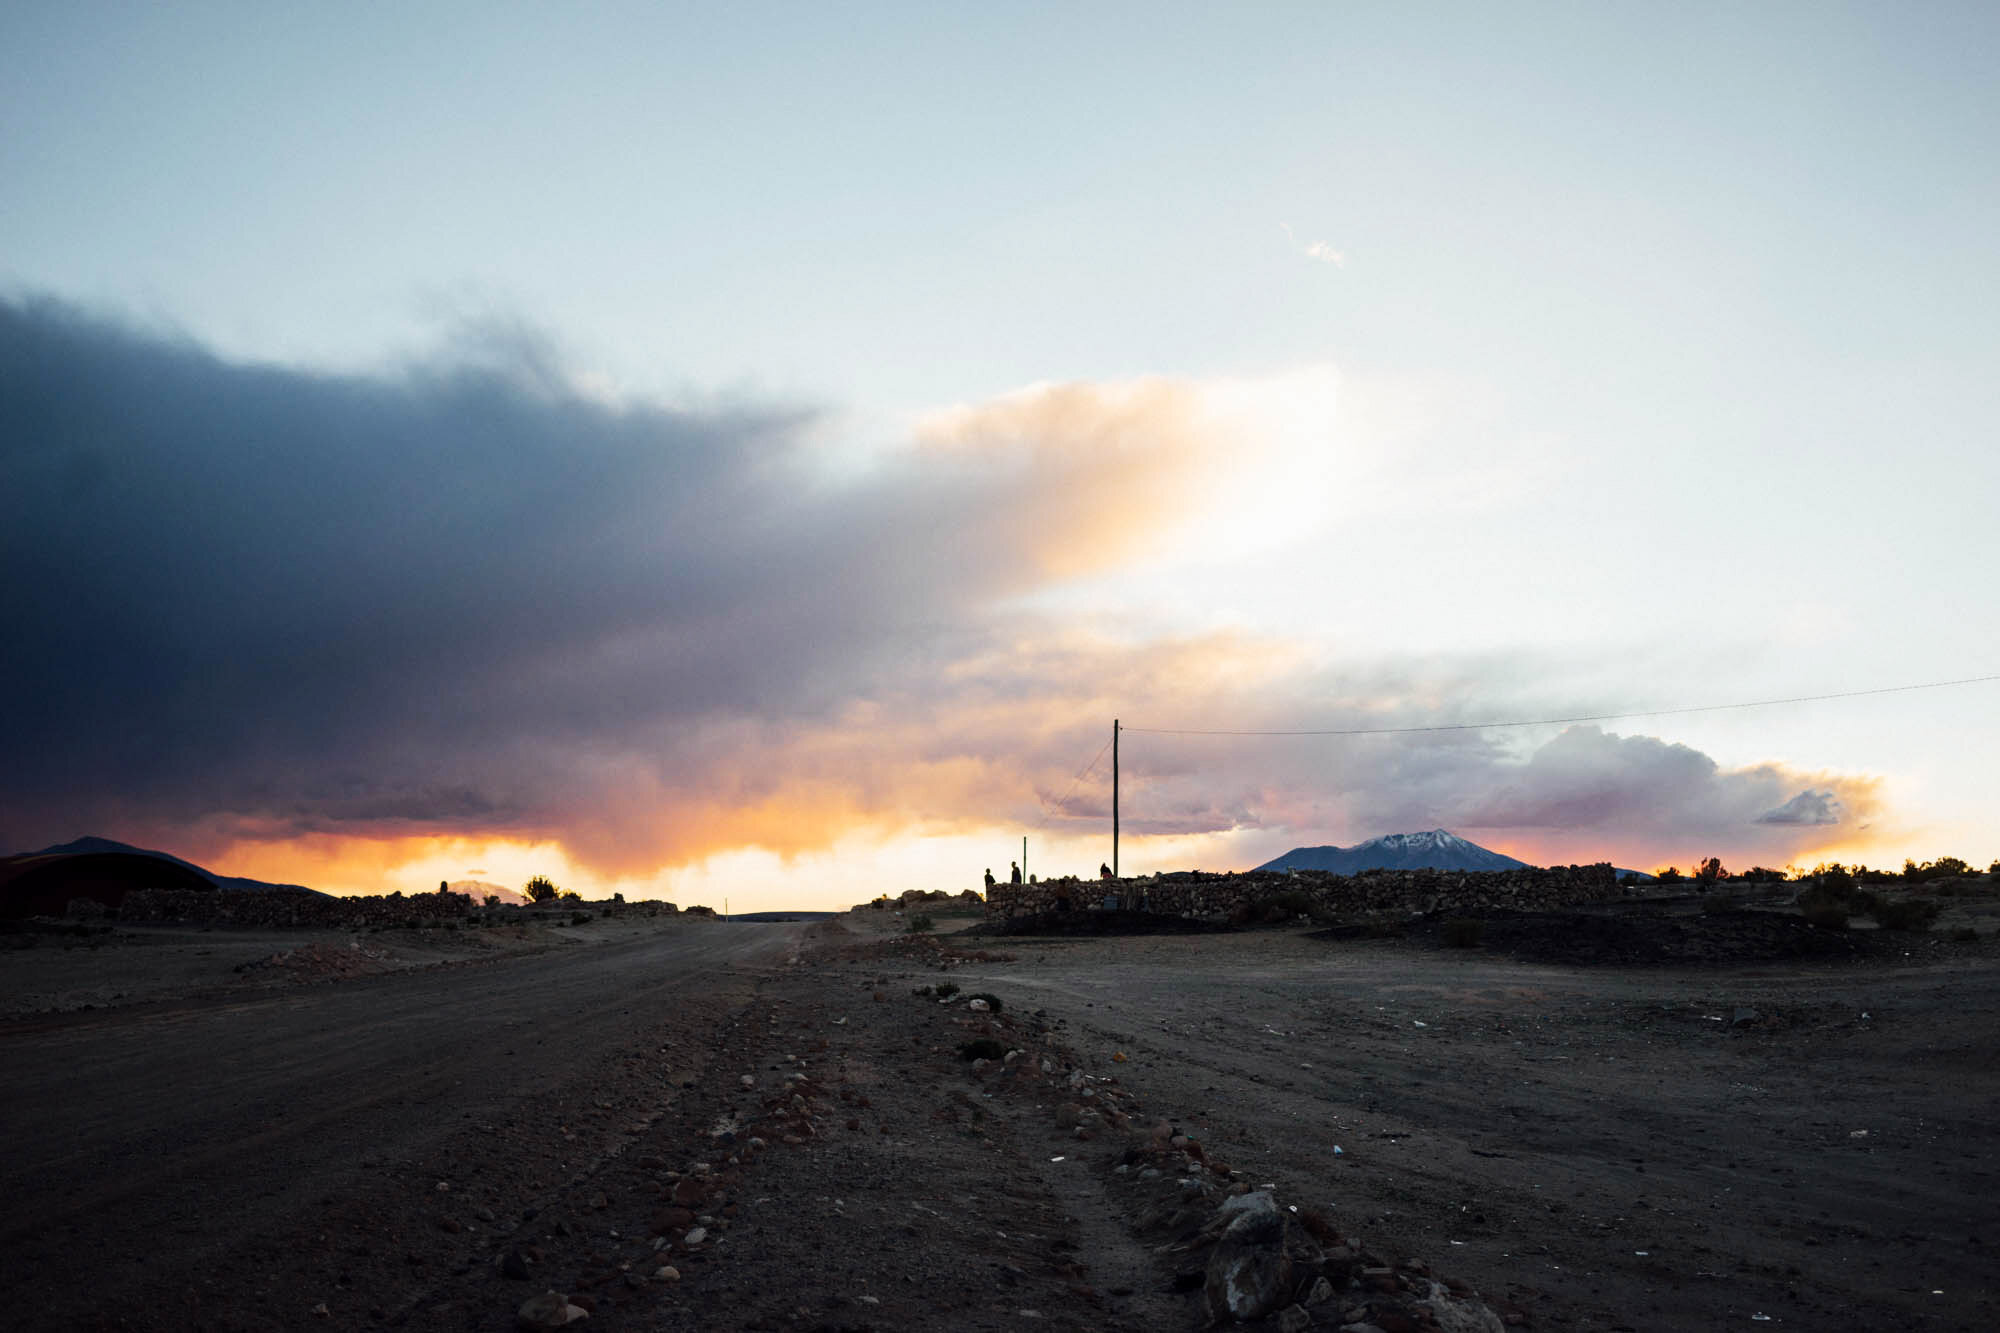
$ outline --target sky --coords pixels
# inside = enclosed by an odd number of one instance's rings
[[[1119,719],[1120,870],[1245,869],[1288,849],[1440,827],[1536,863],[1772,865],[1998,857],[2000,458],[2000,174],[1988,141],[2000,114],[2000,12],[1987,5],[724,5],[140,6],[25,2],[0,11],[0,852],[98,835],[168,850],[223,871],[353,893],[527,880],[742,910],[839,906],[902,890],[977,888],[983,870],[1089,874],[1110,857],[1110,736]]]

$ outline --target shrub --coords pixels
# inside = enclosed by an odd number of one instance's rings
[[[1694,874],[1695,881],[1705,886],[1711,886],[1720,880],[1727,877],[1727,873],[1718,857],[1710,856],[1700,863]]]
[[[949,999],[959,993],[960,988],[956,983],[944,982],[935,985],[932,992],[941,999]]]
[[[978,992],[967,996],[968,1000],[975,999],[987,1001],[991,1012],[996,1014],[1002,1012],[1003,1004],[1000,998],[988,992]]]
[[[998,1060],[1005,1058],[1006,1048],[1001,1042],[989,1037],[982,1037],[962,1043],[958,1048],[959,1057],[963,1060],[970,1061],[980,1059]]]
[[[571,913],[570,924],[575,925],[585,924],[589,922],[593,919],[591,914],[583,911],[575,911]]]
[[[1674,866],[1670,865],[1657,872],[1656,877],[1657,881],[1664,884],[1679,883],[1684,877],[1681,872]]]
[[[1967,926],[1953,931],[1950,938],[1959,942],[1976,942],[1980,937],[1975,927]]]
[[[1768,867],[1756,866],[1737,875],[1739,881],[1751,883],[1782,883],[1786,878],[1785,871]]]
[[[1823,874],[1798,893],[1797,902],[1803,916],[1813,924],[1827,928],[1844,929],[1849,918],[1855,915],[1871,915],[1880,920],[1879,912],[1885,907],[1885,900],[1869,890],[1856,887],[1849,877]],[[1930,909],[1934,916],[1936,909],[1933,905]]]
[[[523,893],[531,903],[539,904],[557,897],[560,891],[556,885],[545,876],[538,875],[532,878],[524,887]]]
[[[1317,916],[1315,904],[1307,894],[1298,890],[1291,890],[1260,899],[1251,906],[1250,920],[1274,923],[1294,919],[1301,916]]]
[[[1876,900],[1867,911],[1883,929],[1919,932],[1927,930],[1940,911],[1938,904],[1914,899]]]
[[[909,934],[926,933],[934,930],[936,924],[929,914],[920,914],[910,918],[906,923],[905,932]]]
[[[1447,946],[1456,949],[1471,949],[1479,947],[1482,941],[1484,923],[1482,919],[1461,917],[1446,920],[1443,924],[1443,939]]]

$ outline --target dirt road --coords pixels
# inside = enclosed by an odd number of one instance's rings
[[[564,1292],[599,1330],[1051,1328],[1147,1332],[1203,1326],[1201,1253],[1159,1243],[1160,1198],[1273,1185],[1278,1199],[1330,1219],[1367,1264],[1421,1259],[1529,1330],[1994,1328],[2000,1179],[2000,952],[1991,941],[1877,946],[1839,961],[1669,968],[1551,965],[1403,939],[1329,939],[1289,926],[1215,935],[1093,939],[907,937],[891,912],[860,912],[821,927],[667,924],[545,954],[0,1023],[0,1133],[8,1198],[0,1299],[22,1327],[173,1329],[372,1328],[501,1333],[537,1292]],[[1306,1311],[1309,1327],[1339,1328],[1375,1309],[1360,1285]],[[93,993],[133,993],[99,975]]]
[[[960,984],[1067,1015],[1074,1044],[1097,1069],[1122,1052],[1121,1076],[1149,1105],[1291,1199],[1319,1203],[1351,1230],[1398,1253],[1415,1254],[1530,1313],[1535,1328],[1987,1329],[2000,1323],[2000,1025],[1993,1019],[2000,964],[1993,956],[1906,965],[1744,967],[1688,971],[1537,966],[1395,941],[1324,941],[1294,930],[1219,936],[1038,943],[993,941],[1020,953],[1019,962],[955,975]]]
[[[588,1170],[707,1060],[715,1025],[785,956],[797,926],[694,923],[648,929],[629,939],[508,958],[493,966],[429,968],[306,986],[25,1019],[0,1026],[0,1189],[5,1196],[3,1291],[16,1326],[79,1327],[132,1320],[142,1326],[294,1326],[293,1276],[322,1258],[311,1242],[341,1216],[406,1216],[416,1195],[432,1236],[383,1236],[375,1253],[342,1255],[359,1318],[371,1310],[389,1314],[423,1288],[443,1228],[520,1210],[559,1182]]]

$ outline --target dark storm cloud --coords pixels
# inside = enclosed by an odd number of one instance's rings
[[[1204,435],[1198,390],[1180,382],[1045,387],[951,413],[870,470],[837,483],[813,463],[804,413],[610,405],[577,392],[534,331],[493,323],[444,360],[389,375],[333,375],[227,363],[191,342],[135,332],[48,302],[0,302],[0,851],[98,833],[200,855],[239,838],[479,834],[560,841],[579,861],[638,874],[737,847],[818,850],[860,824],[895,831],[1019,822],[1061,833],[1101,823],[1108,811],[1108,719],[1254,728],[1422,726],[1507,713],[1538,665],[1481,660],[1325,668],[1285,643],[1224,634],[1190,639],[1104,637],[1086,619],[1024,612],[1019,595],[1130,562],[1203,504],[1235,441]],[[1729,771],[1685,746],[1576,726],[1526,752],[1497,732],[1255,741],[1134,733],[1125,738],[1124,828],[1136,835],[1294,829],[1310,842],[1447,826],[1679,847],[1746,830],[1757,852],[1809,843],[1824,814],[1867,815],[1870,783],[1767,765]]]
[[[562,786],[605,752],[667,746],[693,720],[749,710],[778,721],[835,705],[871,661],[949,600],[999,587],[1008,576],[948,521],[971,505],[949,487],[901,476],[835,492],[807,475],[797,412],[693,413],[602,404],[570,392],[532,339],[488,338],[473,361],[369,378],[230,364],[191,343],[118,328],[51,301],[0,301],[0,598],[4,836],[17,847],[107,827],[225,815],[278,831],[393,824],[469,829],[548,824],[560,816]]]

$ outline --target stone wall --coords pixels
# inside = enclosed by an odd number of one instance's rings
[[[128,894],[118,912],[121,922],[183,922],[234,926],[351,928],[405,925],[464,919],[473,908],[468,896],[454,893],[403,896],[332,897],[292,891],[227,890],[203,891],[149,889]]]
[[[1498,910],[1530,911],[1555,909],[1624,896],[1611,864],[1475,872],[1436,870],[1379,870],[1348,877],[1319,871],[1218,873],[1193,871],[1115,880],[1060,879],[1019,886],[997,884],[987,898],[986,913],[990,918],[1059,910],[1066,901],[1071,910],[1102,907],[1114,896],[1118,907],[1224,921],[1265,901],[1296,894],[1314,909],[1340,919],[1379,913],[1473,913]]]
[[[418,926],[454,922],[532,922],[545,916],[566,920],[576,911],[605,916],[654,916],[679,914],[673,903],[648,900],[631,902],[583,901],[530,906],[478,907],[468,895],[456,893],[339,897],[284,890],[229,890],[207,891],[147,889],[128,893],[117,912],[120,921],[140,923],[189,923],[250,927],[351,929]]]

